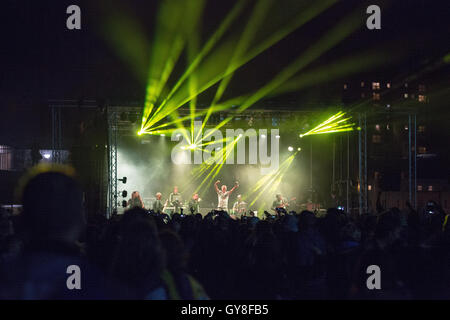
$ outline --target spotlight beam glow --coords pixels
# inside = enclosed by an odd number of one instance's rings
[[[232,23],[238,16],[241,11],[244,7],[246,1],[238,1],[237,3],[230,12],[218,28],[205,45],[197,56],[177,82],[168,94],[164,101],[159,105],[157,109],[153,115],[149,120],[149,127],[154,123],[154,119],[157,114],[162,110],[173,95],[183,83],[186,79],[198,66],[203,59],[210,51],[228,29]]]
[[[254,188],[247,194],[243,195],[243,199],[250,199],[249,203],[249,207],[253,206],[259,198],[267,192],[271,193],[275,192],[282,181],[284,176],[288,171],[288,170],[299,151],[296,151],[282,162],[277,170],[273,174],[265,175],[261,179],[257,181]],[[265,200],[264,202],[260,207],[268,206],[267,205]],[[261,209],[259,207],[258,211]]]
[[[340,111],[323,122],[307,132],[299,135],[301,138],[305,136],[317,134],[335,133],[338,132],[353,131],[355,128],[355,123],[346,123],[353,117],[349,117],[341,119],[345,114],[344,112]]]
[[[212,86],[216,83],[229,76],[236,70],[259,54],[267,49],[285,37],[293,31],[316,16],[336,2],[336,0],[326,0],[303,9],[295,18],[291,20],[276,32],[271,35],[264,37],[264,41],[258,45],[252,46],[252,50],[242,58],[236,58],[238,61],[226,67],[223,72],[219,72],[211,80],[203,81],[204,85],[199,85],[197,90],[194,94],[190,89],[186,98],[182,98],[177,101],[171,102],[173,94],[177,91],[182,83],[199,65],[204,56],[203,54],[191,64],[172,90],[148,121],[147,116],[143,117],[143,123],[142,127],[148,129],[167,115],[193,99],[198,95]],[[216,54],[216,56],[212,61],[217,63],[217,59],[222,57]],[[256,23],[261,18],[257,14],[255,19]],[[225,89],[226,80],[222,86],[221,91]],[[208,64],[201,67],[206,70],[208,69]],[[208,45],[203,48],[207,51],[209,50]],[[237,52],[232,50],[230,56]],[[249,35],[254,31],[248,31]],[[222,51],[226,48],[222,46]],[[265,11],[261,9],[262,14]],[[218,97],[221,97],[220,91]]]

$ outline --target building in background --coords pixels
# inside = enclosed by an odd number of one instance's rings
[[[388,79],[369,79],[349,81],[343,84],[342,93],[342,100],[348,110],[365,113],[367,117],[367,175],[369,208],[375,209],[377,199],[380,193],[380,202],[385,208],[392,207],[405,208],[409,197],[409,146],[411,142],[411,156],[416,155],[417,173],[417,208],[423,207],[428,200],[434,200],[441,204],[445,210],[450,209],[450,187],[448,173],[445,163],[445,158],[439,145],[440,141],[435,116],[430,112],[431,102],[427,93],[427,84],[419,80],[408,82],[395,82]],[[414,153],[414,136],[416,140],[416,153]],[[416,126],[414,129],[414,117],[416,117]],[[410,129],[412,139],[410,143]]]

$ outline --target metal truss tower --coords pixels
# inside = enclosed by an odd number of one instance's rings
[[[118,114],[115,108],[107,107],[108,127],[108,179],[107,216],[108,220],[113,215],[117,213],[117,129],[117,118]]]
[[[359,124],[358,140],[359,154],[359,213],[360,215],[368,211],[368,197],[367,168],[367,129],[366,114],[361,112],[358,116]]]
[[[62,137],[61,114],[61,106],[51,106],[52,120],[52,161],[55,163],[61,163],[62,161],[61,153],[62,145]]]

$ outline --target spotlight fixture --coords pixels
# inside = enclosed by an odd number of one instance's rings
[[[291,146],[289,146],[288,149],[289,152],[291,152],[295,149]]]
[[[127,177],[123,177],[122,179],[117,179],[120,181],[124,184],[126,184],[127,180]]]
[[[50,153],[47,153],[43,154],[43,157],[46,159],[50,159],[51,158],[51,154]]]
[[[296,150],[301,151],[301,148],[300,147]]]
[[[265,134],[261,134],[261,138],[264,138],[262,139],[266,138],[266,135]]]
[[[278,135],[274,136],[278,139],[280,138],[280,135]]]

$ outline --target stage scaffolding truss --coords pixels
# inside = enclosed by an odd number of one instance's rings
[[[107,209],[107,218],[109,218],[115,214],[117,214],[118,202],[117,204],[118,199],[117,178],[118,180],[117,165],[117,143],[118,127],[117,123],[118,113],[115,107],[108,107],[108,112],[107,116],[108,120],[108,182]]]
[[[141,116],[141,107],[117,106],[109,106],[108,111],[108,189],[107,217],[109,218],[117,212],[118,206],[118,176],[117,147],[118,137],[135,135],[140,125],[139,120]],[[357,150],[358,160],[357,180],[358,206],[352,208],[349,198],[349,189],[351,184],[349,162],[350,157],[349,152],[351,147],[349,141],[347,141],[347,152],[346,160],[347,162],[347,178],[341,181],[346,189],[346,204],[348,208],[357,213],[362,214],[370,210],[369,206],[368,195],[368,152],[367,139],[368,133],[366,112],[357,112],[352,114],[358,126],[358,130],[346,134],[347,140],[352,135],[357,135],[357,149],[353,147],[351,149]],[[409,126],[409,142],[408,146],[409,164],[409,201],[415,207],[416,205],[417,175],[416,164],[416,114],[411,112],[401,112],[397,114],[408,116]],[[318,113],[318,111],[291,111],[269,110],[252,110],[236,115],[243,119],[252,118],[256,121],[273,117],[281,120],[291,118],[294,116]],[[333,168],[333,184],[336,183]],[[333,145],[333,159],[335,152],[335,148]],[[183,116],[182,109],[179,116]]]

